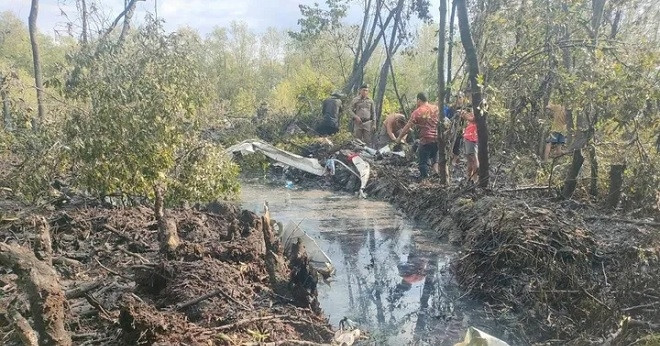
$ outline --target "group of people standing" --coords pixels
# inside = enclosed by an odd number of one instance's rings
[[[387,116],[383,122],[377,135],[373,135],[376,129],[375,116],[375,103],[369,96],[369,85],[363,84],[359,90],[357,97],[353,98],[347,110],[351,120],[353,136],[368,145],[378,149],[392,143],[399,144],[407,140],[409,132],[415,127],[419,131],[419,145],[417,151],[420,175],[423,180],[432,174],[438,174],[438,124],[441,120],[439,106],[429,103],[426,93],[418,93],[416,101],[416,108],[408,119],[402,113],[394,113]],[[452,106],[446,106],[442,113],[444,122],[465,120],[465,128],[455,135],[452,152],[452,164],[457,165],[462,147],[467,163],[467,177],[477,183],[479,166],[478,155],[478,132],[471,102],[471,90],[466,90],[465,94],[460,92]],[[567,127],[565,111],[562,106],[551,103],[546,108],[551,121],[550,135],[546,141],[546,145],[543,155],[545,161],[550,156],[560,155],[562,147],[566,142],[565,134]],[[322,103],[323,121],[316,131],[322,135],[332,135],[339,131],[340,117],[342,110],[342,94],[334,93]]]
[[[408,120],[402,113],[394,113],[387,116],[383,122],[375,138],[373,135],[376,129],[375,118],[375,103],[369,96],[369,86],[365,83],[359,90],[358,96],[352,100],[347,110],[351,120],[353,131],[353,136],[368,145],[372,145],[378,149],[392,143],[397,144],[405,142],[411,130],[417,128],[419,135],[419,142],[417,153],[421,180],[427,178],[432,174],[438,174],[438,124],[441,120],[438,106],[429,102],[426,93],[418,93],[416,100],[416,107]],[[467,124],[461,136],[457,139],[454,151],[455,159],[459,153],[460,143],[463,143],[468,165],[468,177],[474,181],[478,180],[477,137],[477,129],[474,116],[470,108],[470,102],[460,94],[455,104],[443,111],[443,118],[452,119],[457,114],[460,119],[466,120]],[[330,98],[324,100],[322,105],[323,121],[316,131],[322,135],[331,135],[339,131],[340,115],[343,109],[341,100],[342,96],[338,93],[333,93]]]

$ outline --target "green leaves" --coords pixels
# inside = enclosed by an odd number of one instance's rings
[[[98,195],[118,193],[150,197],[154,183],[168,184],[176,193],[167,197],[172,204],[191,197],[193,201],[229,197],[237,192],[236,169],[208,145],[197,142],[190,132],[195,130],[198,115],[196,111],[205,104],[209,96],[199,61],[190,52],[186,33],[164,34],[159,22],[150,21],[118,46],[101,43],[96,56],[89,56],[83,52],[76,57],[77,64],[86,68],[78,70],[77,82],[66,91],[70,99],[91,104],[91,111],[77,113],[65,126],[68,135],[75,144],[72,148],[72,157],[77,168],[79,183]],[[202,149],[195,151],[196,155],[187,155],[184,160],[176,157],[188,151],[190,143],[197,143]]]

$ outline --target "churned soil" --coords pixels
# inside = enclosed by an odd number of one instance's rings
[[[175,251],[163,252],[159,245],[158,226],[152,209],[144,207],[114,208],[80,204],[52,210],[4,209],[5,217],[0,225],[0,241],[15,249],[36,249],[39,219],[47,226],[52,244],[52,266],[58,275],[53,281],[65,293],[66,299],[62,306],[65,317],[65,330],[76,345],[154,345],[232,345],[275,342],[282,344],[304,340],[310,344],[327,342],[332,339],[333,332],[318,308],[315,276],[303,248],[298,248],[290,254],[285,254],[267,215],[261,216],[226,203],[218,203],[192,208],[167,210],[170,220],[174,220],[181,242]],[[6,265],[0,268],[0,331],[3,345],[21,344],[22,335],[13,318],[17,312],[34,325],[29,302],[31,298],[16,270]]]

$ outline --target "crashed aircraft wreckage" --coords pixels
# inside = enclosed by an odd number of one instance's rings
[[[360,179],[360,188],[359,195],[364,198],[365,197],[364,190],[370,177],[370,165],[358,154],[354,154],[348,158],[356,168],[356,172],[341,161],[336,159],[327,159],[325,167],[321,165],[317,159],[304,157],[273,146],[273,145],[256,140],[248,140],[229,147],[226,151],[232,154],[240,153],[242,155],[252,154],[256,152],[260,152],[271,159],[285,165],[319,176],[323,176],[327,174],[333,175],[335,170],[335,163],[339,163]]]

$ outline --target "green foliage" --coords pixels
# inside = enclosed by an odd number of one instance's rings
[[[297,21],[300,26],[300,32],[288,32],[291,37],[299,41],[304,41],[316,39],[325,31],[336,29],[341,27],[340,20],[345,17],[348,9],[347,0],[325,0],[328,9],[321,8],[317,2],[312,6],[300,4],[299,6],[302,18]]]
[[[199,202],[203,203],[222,198],[231,198],[236,197],[239,191],[238,176],[238,167],[224,151],[221,147],[208,143],[193,143],[187,142],[183,150],[184,154],[178,158],[175,168],[171,175],[168,198],[168,202],[175,204],[181,201]]]
[[[26,201],[35,202],[48,198],[51,189],[50,185],[57,178],[61,178],[66,174],[69,163],[68,158],[69,154],[68,147],[58,140],[62,135],[50,128],[38,133],[30,131],[17,131],[10,135],[6,134],[2,135],[0,147],[9,147],[12,153],[0,152],[1,157],[3,157],[4,165],[13,164],[12,169],[7,171],[5,176],[0,176],[5,182],[1,184],[12,189],[17,196]]]
[[[101,195],[120,192],[143,196],[151,196],[154,184],[163,183],[172,187],[176,194],[169,196],[170,200],[193,198],[204,200],[233,195],[236,191],[234,167],[220,159],[219,154],[204,145],[191,156],[199,161],[177,161],[177,156],[183,152],[190,153],[188,147],[198,122],[197,111],[207,100],[206,90],[197,60],[190,53],[190,41],[180,33],[164,34],[158,22],[150,21],[119,46],[102,41],[95,56],[82,53],[76,58],[81,70],[66,92],[71,99],[88,103],[90,108],[73,111],[65,126],[67,137],[71,138],[71,154],[78,183],[95,193]],[[215,169],[220,169],[212,175],[202,176]]]

